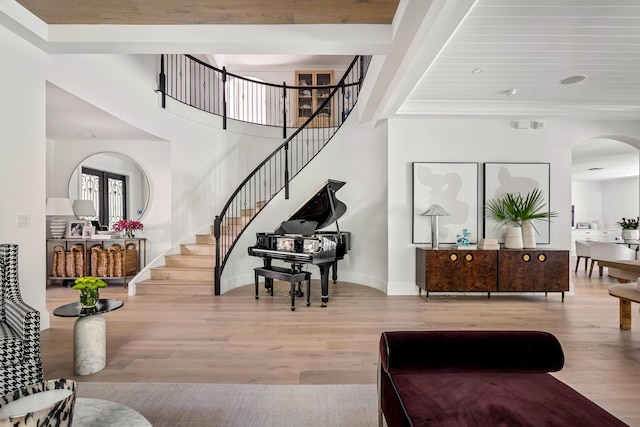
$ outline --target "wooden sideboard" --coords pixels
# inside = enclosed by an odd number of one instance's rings
[[[515,250],[511,249],[491,250],[467,250],[442,248],[437,250],[425,248],[416,248],[416,286],[425,291],[427,301],[431,292],[486,292],[489,298],[492,292],[554,292],[561,292],[563,301],[565,291],[569,291],[569,251],[549,249],[533,249]]]

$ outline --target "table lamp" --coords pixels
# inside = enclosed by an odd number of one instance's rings
[[[92,200],[75,200],[73,203],[73,210],[76,216],[80,219],[94,219],[96,216],[96,210]]]
[[[421,216],[431,216],[431,223],[432,249],[438,249],[439,243],[439,222],[438,220],[439,216],[448,216],[452,215],[438,204],[432,204],[426,211],[421,214]]]
[[[46,215],[54,217],[50,221],[50,228],[51,238],[60,239],[64,237],[67,224],[67,220],[60,217],[73,216],[74,214],[70,199],[66,198],[48,198],[46,204]]]

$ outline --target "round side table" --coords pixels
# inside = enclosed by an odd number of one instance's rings
[[[96,307],[90,308],[83,308],[79,302],[72,303],[61,306],[55,309],[53,314],[62,317],[77,317],[74,327],[74,375],[87,375],[92,374],[101,370],[106,366],[106,323],[102,314],[107,312],[116,310],[120,308],[124,305],[124,301],[117,299],[100,299]]]
[[[80,427],[109,427],[113,426],[124,427],[152,427],[151,423],[143,416],[133,409],[115,402],[100,399],[86,398],[76,398],[73,420],[73,425]]]

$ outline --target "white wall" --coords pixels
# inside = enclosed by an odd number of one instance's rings
[[[571,147],[575,144],[588,139],[605,135],[620,135],[636,138],[640,135],[640,125],[634,122],[616,121],[607,122],[546,120],[543,130],[517,130],[511,127],[508,119],[458,118],[394,118],[389,120],[388,158],[389,200],[388,212],[389,294],[416,294],[415,277],[415,247],[412,243],[411,228],[412,183],[411,162],[547,162],[551,163],[550,209],[560,214],[551,224],[550,248],[569,249],[571,224]],[[483,218],[478,218],[478,229],[482,232]],[[482,190],[482,167],[480,167],[479,182]],[[479,200],[481,204],[483,199],[481,193]]]
[[[65,187],[73,168],[86,156],[101,151],[116,151],[131,156],[145,171],[153,186],[150,207],[142,218],[149,243],[151,259],[212,222],[214,216],[231,192],[257,164],[282,141],[280,129],[246,132],[247,125],[230,122],[228,130],[221,130],[221,119],[169,100],[167,110],[159,107],[158,95],[154,91],[157,72],[155,57],[143,55],[54,55],[50,82],[156,137],[159,141],[92,142],[78,148],[75,143],[58,141],[51,167],[55,169],[53,175],[57,182],[54,192]]]
[[[2,155],[0,155],[0,182],[2,182],[0,212],[0,243],[14,243],[19,245],[19,277],[22,296],[25,301],[41,311],[41,328],[49,328],[49,318],[46,310],[45,227],[46,176],[45,157],[45,69],[46,57],[31,45],[21,40],[0,25],[0,57],[4,58],[0,73],[0,93],[2,97],[0,104],[0,122]],[[28,227],[17,227],[16,215],[28,215],[32,224]]]
[[[337,221],[341,231],[350,231],[352,238],[352,247],[345,259],[338,263],[338,280],[363,284],[386,292],[387,268],[387,220],[386,199],[387,188],[386,141],[387,129],[386,124],[372,130],[369,124],[359,124],[354,120],[358,114],[354,112],[318,156],[290,183],[290,200],[285,200],[282,192],[262,210],[240,239],[225,268],[222,279],[222,292],[238,286],[253,283],[253,268],[263,264],[260,258],[247,256],[246,248],[256,244],[256,232],[271,232],[294,211],[328,179],[347,182],[336,194],[336,198],[347,205],[347,212]],[[320,278],[318,268],[309,266],[315,280]],[[324,230],[335,231],[335,225],[330,225]]]
[[[2,66],[0,88],[3,98],[0,108],[0,128],[3,132],[3,154],[0,158],[0,168],[3,180],[3,203],[0,209],[0,241],[20,244],[20,281],[25,301],[39,309],[43,328],[49,326],[49,315],[46,309],[46,228],[45,205],[47,196],[66,196],[69,176],[78,163],[87,156],[102,151],[122,152],[136,161],[146,173],[151,183],[151,204],[142,219],[145,224],[145,235],[149,240],[149,258],[166,250],[211,222],[232,190],[261,159],[282,141],[280,128],[248,138],[232,126],[226,131],[178,116],[160,108],[156,92],[156,57],[144,55],[45,55],[0,27],[0,55],[13,59]],[[46,141],[46,85],[48,81],[163,141],[88,141]],[[31,227],[16,227],[17,214],[31,216]],[[26,254],[42,254],[34,257]]]
[[[597,222],[600,228],[614,228],[618,227],[617,223],[623,218],[634,218],[638,217],[640,202],[639,177],[631,177],[598,182],[572,182],[572,202],[575,207],[575,222]]]
[[[603,219],[602,186],[601,182],[572,182],[572,203],[574,206],[574,217],[575,223],[582,222],[590,223],[595,222],[599,223],[600,228],[611,228],[606,226]]]
[[[637,218],[639,214],[640,198],[639,181],[638,177],[632,177],[615,180],[606,181],[602,183],[602,210],[604,226],[608,228],[616,227],[616,223],[623,218]]]

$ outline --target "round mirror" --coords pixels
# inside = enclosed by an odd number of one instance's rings
[[[130,158],[122,154],[111,152],[104,152],[89,156],[78,165],[70,177],[69,186],[69,197],[72,202],[90,200],[96,213],[93,212],[91,204],[74,204],[75,213],[80,218],[91,220],[97,220],[101,226],[111,229],[113,224],[121,219],[138,220],[144,213],[149,201],[149,183],[144,173],[138,164]]]

